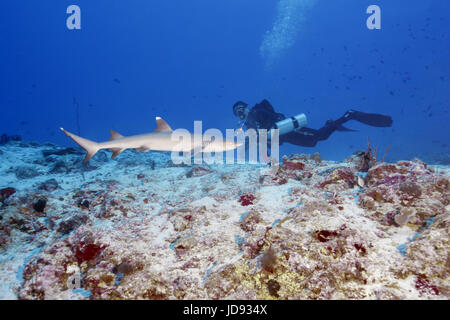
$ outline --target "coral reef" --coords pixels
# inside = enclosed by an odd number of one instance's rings
[[[10,136],[6,134],[2,134],[0,137],[0,145],[4,145],[10,142],[11,141],[20,141],[22,140],[21,136],[17,135],[14,135]]]
[[[450,169],[445,166],[430,166],[419,160],[390,163],[376,161],[373,150],[354,154],[344,162],[325,161],[318,154],[285,156],[282,163],[271,173],[262,165],[218,165],[198,166],[174,165],[167,153],[151,152],[144,154],[128,151],[112,161],[106,151],[99,152],[88,165],[82,164],[79,150],[11,141],[0,147],[4,161],[0,162],[0,298],[5,299],[435,299],[449,300],[450,295],[448,250],[450,239]]]

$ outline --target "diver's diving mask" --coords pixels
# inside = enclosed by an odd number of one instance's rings
[[[244,120],[246,117],[247,111],[246,113],[247,107],[247,106],[242,104],[238,104],[234,109],[234,114],[240,118],[242,120]]]

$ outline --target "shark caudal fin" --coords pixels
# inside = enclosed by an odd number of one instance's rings
[[[84,149],[85,149],[87,153],[83,161],[86,162],[90,159],[101,149],[99,144],[95,142],[78,136],[69,132],[63,128],[60,128],[64,133],[80,146]]]

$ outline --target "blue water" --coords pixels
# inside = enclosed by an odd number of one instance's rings
[[[62,126],[73,132],[94,140],[108,140],[110,128],[126,135],[152,131],[155,126],[154,117],[161,116],[174,128],[193,129],[193,120],[203,120],[203,128],[235,128],[237,121],[230,110],[235,101],[243,100],[252,105],[267,97],[277,111],[289,116],[304,112],[308,117],[310,127],[318,128],[328,119],[337,119],[349,108],[388,114],[394,118],[393,128],[375,128],[356,123],[348,123],[348,127],[359,130],[355,133],[338,132],[312,149],[284,144],[279,154],[320,152],[325,159],[342,160],[356,150],[365,148],[367,136],[382,151],[390,144],[388,160],[417,157],[429,161],[449,154],[450,30],[450,2],[445,0],[396,1],[388,0],[265,0],[238,0],[216,1],[207,0],[121,1],[90,0],[48,1],[15,0],[0,2],[0,37],[2,45],[0,52],[0,133],[19,134],[26,140],[74,146],[58,129]],[[366,26],[366,8],[373,3],[381,7],[382,30],[368,30]],[[81,30],[67,30],[66,25],[66,7],[76,3],[81,9]]]

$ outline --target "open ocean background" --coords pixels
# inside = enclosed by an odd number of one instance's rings
[[[417,157],[428,162],[450,162],[450,31],[450,2],[445,0],[402,1],[398,0],[264,0],[238,0],[216,1],[207,0],[113,1],[97,0],[51,1],[1,1],[0,8],[0,133],[19,134],[26,140],[74,146],[59,130],[59,126],[95,141],[108,140],[110,128],[126,135],[150,132],[155,128],[155,116],[161,116],[174,128],[193,129],[193,120],[203,120],[203,128],[236,128],[237,119],[231,114],[234,101],[243,100],[252,106],[266,97],[277,111],[289,116],[304,112],[308,117],[310,128],[319,128],[328,119],[337,119],[348,109],[388,114],[395,120],[392,128],[373,128],[354,122],[347,123],[348,127],[361,131],[356,133],[338,132],[312,149],[283,144],[279,154],[320,152],[326,160],[342,160],[356,150],[366,148],[366,137],[382,152],[390,144],[387,161]],[[366,26],[366,8],[373,4],[380,5],[382,12],[382,30],[368,30]],[[82,30],[66,29],[66,8],[73,3],[81,7]]]

